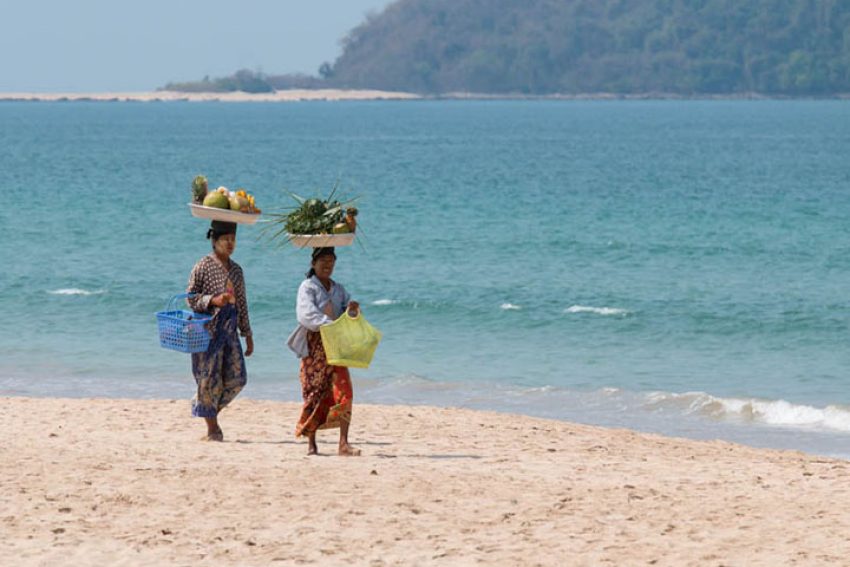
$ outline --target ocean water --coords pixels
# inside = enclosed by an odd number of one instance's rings
[[[720,439],[850,458],[850,103],[841,101],[418,101],[267,104],[187,103],[0,103],[0,176],[5,203],[0,209],[3,267],[0,271],[0,395],[190,398],[193,388],[188,356],[159,348],[154,313],[184,288],[193,263],[209,251],[205,222],[190,216],[187,205],[192,176],[203,172],[214,186],[246,187],[266,212],[291,205],[289,194],[326,195],[337,181],[342,195],[359,197],[361,231],[355,246],[339,249],[336,279],[346,285],[384,336],[371,369],[353,371],[357,401],[441,405],[489,409],[705,439]],[[235,258],[245,269],[256,352],[249,360],[246,397],[299,400],[298,361],[283,345],[294,324],[294,294],[309,265],[309,253],[263,240],[260,226],[240,227]],[[281,434],[290,434],[293,424],[281,423]]]

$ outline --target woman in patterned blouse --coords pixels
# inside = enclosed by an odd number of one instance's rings
[[[237,396],[246,383],[245,357],[253,353],[253,341],[249,320],[244,278],[241,267],[230,258],[235,249],[237,224],[213,221],[206,237],[212,241],[213,252],[197,262],[190,275],[187,292],[194,294],[188,301],[193,311],[211,314],[213,318],[209,325],[211,340],[206,352],[192,354],[192,370],[198,389],[192,403],[192,416],[205,418],[208,433],[203,440],[223,441],[223,433],[218,423],[217,414]],[[247,341],[244,357],[237,329]]]
[[[359,312],[359,304],[351,298],[342,285],[331,279],[336,259],[334,248],[314,248],[311,268],[298,290],[296,310],[298,325],[289,338],[288,345],[301,359],[300,378],[304,403],[295,434],[308,437],[308,455],[317,455],[316,432],[320,429],[340,428],[338,454],[344,456],[360,455],[360,450],[349,446],[348,433],[352,412],[353,392],[348,368],[328,365],[321,337],[319,327],[336,319],[347,309],[353,315]]]

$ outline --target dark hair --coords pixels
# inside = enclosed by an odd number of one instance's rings
[[[211,226],[207,233],[206,238],[211,240],[213,245],[220,237],[229,234],[236,234],[237,225],[238,224],[215,220],[211,222]]]
[[[310,278],[316,274],[315,270],[313,266],[319,258],[328,255],[332,256],[336,260],[336,256],[334,247],[318,247],[314,248],[311,256],[311,266],[310,270],[306,273],[306,277]]]

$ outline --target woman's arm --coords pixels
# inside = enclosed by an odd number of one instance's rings
[[[332,323],[332,319],[319,309],[316,294],[316,290],[312,289],[306,284],[302,284],[299,288],[297,297],[296,308],[296,315],[299,324],[311,331],[317,331],[321,325]]]
[[[350,316],[355,316],[359,314],[359,303],[351,299],[351,296],[344,287],[341,287],[342,291],[342,309],[343,313],[348,310]]]
[[[203,294],[204,287],[205,273],[201,262],[198,262],[193,268],[190,274],[187,289],[187,293],[197,294],[187,300],[190,307],[193,311],[200,312],[207,312],[213,296],[208,294]]]
[[[342,302],[341,300],[342,310],[344,311],[351,300],[351,296],[347,291],[344,286],[340,286],[342,293]]]
[[[246,347],[244,354],[247,358],[253,354],[254,347],[249,318],[246,289],[244,278],[244,274],[240,266],[234,285],[235,300],[237,309],[237,324],[242,335],[246,340]]]
[[[237,325],[243,337],[251,337],[252,335],[250,324],[244,274],[240,267],[234,283],[235,301],[237,309]]]

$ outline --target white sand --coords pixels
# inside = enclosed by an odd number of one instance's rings
[[[221,416],[226,443],[202,443],[203,422],[188,417],[188,401],[0,398],[0,565],[196,565],[282,565],[291,564],[358,565],[850,565],[850,462],[811,457],[798,453],[751,449],[723,442],[696,442],[524,417],[451,409],[355,404],[352,440],[365,454],[357,458],[333,457],[337,432],[320,432],[320,450],[328,456],[306,457],[306,444],[291,437],[299,405],[239,399]]]
[[[294,89],[254,94],[242,92],[212,93],[189,93],[169,91],[141,92],[62,93],[0,92],[0,100],[55,101],[63,100],[126,101],[148,102],[159,101],[186,101],[197,102],[210,101],[233,102],[288,102],[325,100],[329,101],[352,100],[390,100],[415,99],[419,96],[411,93],[369,90],[309,89]]]

